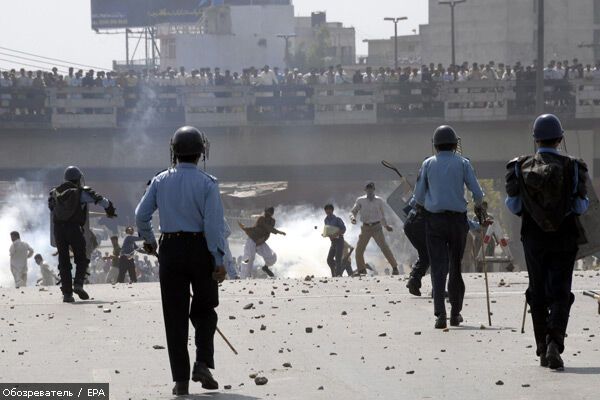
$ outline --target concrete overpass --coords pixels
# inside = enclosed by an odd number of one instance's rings
[[[526,93],[513,82],[492,82],[481,81],[453,84],[358,85],[281,88],[250,88],[238,87],[213,89],[175,88],[170,91],[163,87],[151,103],[140,90],[132,92],[95,88],[74,88],[51,90],[47,93],[45,120],[31,122],[14,120],[0,122],[0,180],[11,180],[21,177],[44,181],[55,181],[66,164],[79,164],[93,181],[128,182],[145,181],[155,173],[169,166],[169,138],[178,125],[191,124],[206,130],[211,142],[208,170],[224,181],[362,181],[368,179],[389,179],[391,175],[378,164],[383,159],[397,163],[407,174],[416,173],[422,160],[432,153],[430,138],[435,127],[443,123],[452,123],[462,138],[463,153],[472,160],[481,178],[499,178],[504,176],[504,166],[507,160],[532,150],[531,127],[534,116]],[[561,116],[567,131],[567,145],[570,153],[587,161],[592,175],[600,176],[600,124],[600,82],[572,83],[570,91],[557,91],[562,97],[550,100],[547,107]],[[73,97],[72,90],[83,92]],[[131,104],[131,95],[139,96]]]

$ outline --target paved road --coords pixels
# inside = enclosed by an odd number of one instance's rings
[[[492,295],[493,327],[480,328],[487,323],[483,277],[476,274],[466,276],[465,324],[445,332],[433,329],[432,303],[428,297],[414,298],[407,293],[403,276],[355,279],[246,281],[226,282],[222,287],[219,325],[240,352],[237,357],[216,337],[216,376],[222,388],[219,392],[205,393],[198,384],[191,384],[192,399],[252,400],[257,399],[511,399],[598,399],[600,391],[600,316],[592,300],[581,295],[581,289],[600,289],[600,273],[582,272],[575,279],[576,296],[565,354],[566,371],[559,373],[540,368],[534,352],[530,320],[526,326],[527,334],[520,334],[526,276],[522,273],[491,275],[490,280]],[[111,399],[172,399],[167,350],[152,347],[165,344],[158,284],[125,285],[88,287],[94,300],[62,305],[59,289],[42,291],[38,288],[0,289],[0,382],[110,382]],[[255,373],[268,378],[268,385],[257,387],[249,375]],[[253,302],[253,309],[242,309]],[[507,284],[499,287],[500,278]]]

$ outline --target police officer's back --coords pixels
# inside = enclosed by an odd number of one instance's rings
[[[61,280],[61,287],[64,302],[74,302],[72,294],[74,292],[83,300],[90,298],[83,288],[86,273],[89,263],[86,253],[86,243],[83,228],[88,219],[88,204],[93,203],[104,208],[108,217],[116,217],[115,208],[109,200],[96,193],[89,187],[82,185],[83,175],[80,169],[74,166],[69,166],[64,173],[64,182],[51,190],[48,203],[52,216],[54,238],[59,255],[59,262],[58,266]],[[76,272],[73,280],[72,273],[72,266],[70,260],[70,248],[73,252]]]
[[[213,340],[217,322],[217,315],[214,309],[218,306],[218,283],[226,277],[223,265],[224,246],[224,218],[218,183],[215,179],[197,168],[198,160],[206,153],[207,142],[202,134],[194,127],[182,127],[172,137],[173,167],[155,176],[136,209],[136,221],[139,232],[145,241],[144,247],[150,252],[156,251],[157,243],[152,228],[151,219],[155,210],[159,209],[161,237],[159,254],[161,295],[171,370],[173,379],[176,383],[172,394],[181,395],[187,394],[190,375],[190,361],[187,348],[188,338],[188,318],[195,327],[196,361],[192,373],[192,380],[201,382],[204,389],[217,389],[218,385],[208,369],[214,367],[214,349]],[[190,285],[192,286],[193,298],[190,309]]]
[[[434,314],[437,318],[435,327],[439,329],[446,328],[446,312],[444,300],[446,277],[449,273],[448,289],[451,311],[450,324],[457,327],[462,321],[461,313],[465,289],[464,282],[461,275],[461,264],[469,228],[466,212],[465,185],[472,193],[478,210],[483,199],[483,193],[469,160],[457,154],[458,138],[454,130],[448,126],[440,126],[434,133],[433,141],[437,154],[424,161],[418,179],[414,195],[419,212],[424,212],[426,216],[426,237],[428,253],[430,258],[434,303]]]
[[[529,284],[526,295],[530,308],[538,354],[542,366],[560,370],[564,365],[560,355],[564,350],[564,342],[570,309],[574,299],[571,289],[572,276],[579,244],[584,238],[577,217],[586,212],[589,204],[587,197],[587,168],[584,162],[557,151],[565,133],[559,120],[555,115],[542,115],[534,122],[534,139],[538,148],[536,154],[513,159],[507,166],[506,188],[508,196],[506,203],[511,212],[522,217],[521,235],[528,270]]]

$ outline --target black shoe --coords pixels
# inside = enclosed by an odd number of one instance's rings
[[[83,288],[83,285],[81,284],[75,284],[73,290],[73,292],[77,294],[81,300],[87,300],[89,299],[89,295],[87,293]]]
[[[366,268],[364,269],[358,269],[351,275],[354,277],[364,276],[367,275],[367,271]]]
[[[463,322],[463,318],[460,313],[456,315],[452,315],[450,318],[450,325],[455,327],[461,325],[459,324]]]
[[[413,278],[410,278],[406,286],[408,289],[410,294],[420,297],[421,295],[420,286],[421,288],[421,283],[419,279],[417,278],[411,277]]]
[[[445,314],[437,317],[435,324],[435,329],[446,329],[447,327],[447,319]]]
[[[71,303],[75,302],[75,300],[72,294],[63,294],[63,302],[67,303]]]
[[[189,381],[184,381],[180,382],[176,382],[174,388],[173,386],[172,394],[178,396],[189,395]]]
[[[547,347],[546,356],[547,363],[549,368],[555,370],[564,370],[564,363],[561,357],[559,352],[558,345],[554,342],[550,342]]]
[[[392,271],[392,275],[398,275],[400,274],[398,268],[396,267],[394,267]]]
[[[209,369],[204,363],[200,363],[196,362],[193,369],[192,376],[192,380],[195,382],[201,382],[203,388],[209,390],[217,390],[219,387],[218,383],[213,377]]]
[[[266,273],[269,277],[275,277],[275,274],[270,270],[268,266],[267,267],[266,265],[262,267],[262,271]]]
[[[549,363],[545,352],[540,355],[540,366],[545,368],[549,367]]]

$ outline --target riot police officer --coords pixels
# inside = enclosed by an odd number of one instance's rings
[[[435,328],[444,329],[447,325],[447,316],[444,301],[444,294],[447,276],[449,273],[448,290],[451,307],[450,324],[457,327],[463,320],[461,313],[465,289],[461,273],[461,264],[469,228],[467,217],[467,202],[464,197],[464,185],[472,192],[477,213],[480,208],[484,195],[469,161],[456,153],[459,139],[451,126],[439,126],[433,135],[433,144],[437,153],[423,162],[414,193],[415,200],[420,211],[426,213],[426,235],[427,247],[430,260],[434,302]]]
[[[140,235],[144,240],[144,248],[150,253],[156,253],[157,245],[151,222],[153,214],[157,208],[160,214],[161,239],[159,253],[159,274],[163,311],[172,377],[175,382],[174,395],[188,395],[190,372],[190,361],[187,346],[190,319],[195,329],[196,359],[192,373],[192,381],[201,382],[203,388],[213,390],[219,388],[209,369],[214,369],[214,336],[217,324],[218,284],[225,279],[226,271],[223,265],[223,257],[225,253],[224,217],[218,182],[215,178],[198,169],[197,165],[201,157],[206,158],[208,143],[204,135],[194,127],[186,126],[177,130],[171,139],[171,146],[173,166],[154,177],[136,209],[136,222]],[[193,294],[190,308],[190,284]]]
[[[63,301],[69,303],[74,302],[73,291],[83,300],[88,300],[89,296],[83,288],[89,261],[86,252],[86,242],[83,228],[89,218],[88,213],[88,204],[93,203],[99,205],[105,209],[107,217],[112,218],[116,217],[116,211],[111,201],[94,192],[92,188],[82,185],[83,175],[80,169],[75,166],[69,166],[64,173],[64,183],[52,189],[48,201],[48,205],[52,216],[54,241],[58,252],[58,267],[61,280],[61,289],[63,293]],[[72,276],[72,267],[70,259],[70,249],[73,253],[76,270],[74,280]]]
[[[547,114],[538,117],[534,123],[533,135],[537,148],[536,154],[516,158],[507,164],[506,190],[508,195],[506,204],[510,211],[522,218],[521,235],[528,272],[529,282],[526,297],[530,307],[536,343],[536,352],[539,357],[541,366],[559,370],[565,367],[560,355],[564,350],[564,340],[571,306],[575,299],[571,291],[572,278],[578,247],[585,239],[578,222],[578,216],[586,212],[589,205],[587,194],[587,165],[557,150],[563,140],[564,132],[560,121],[555,115]]]

